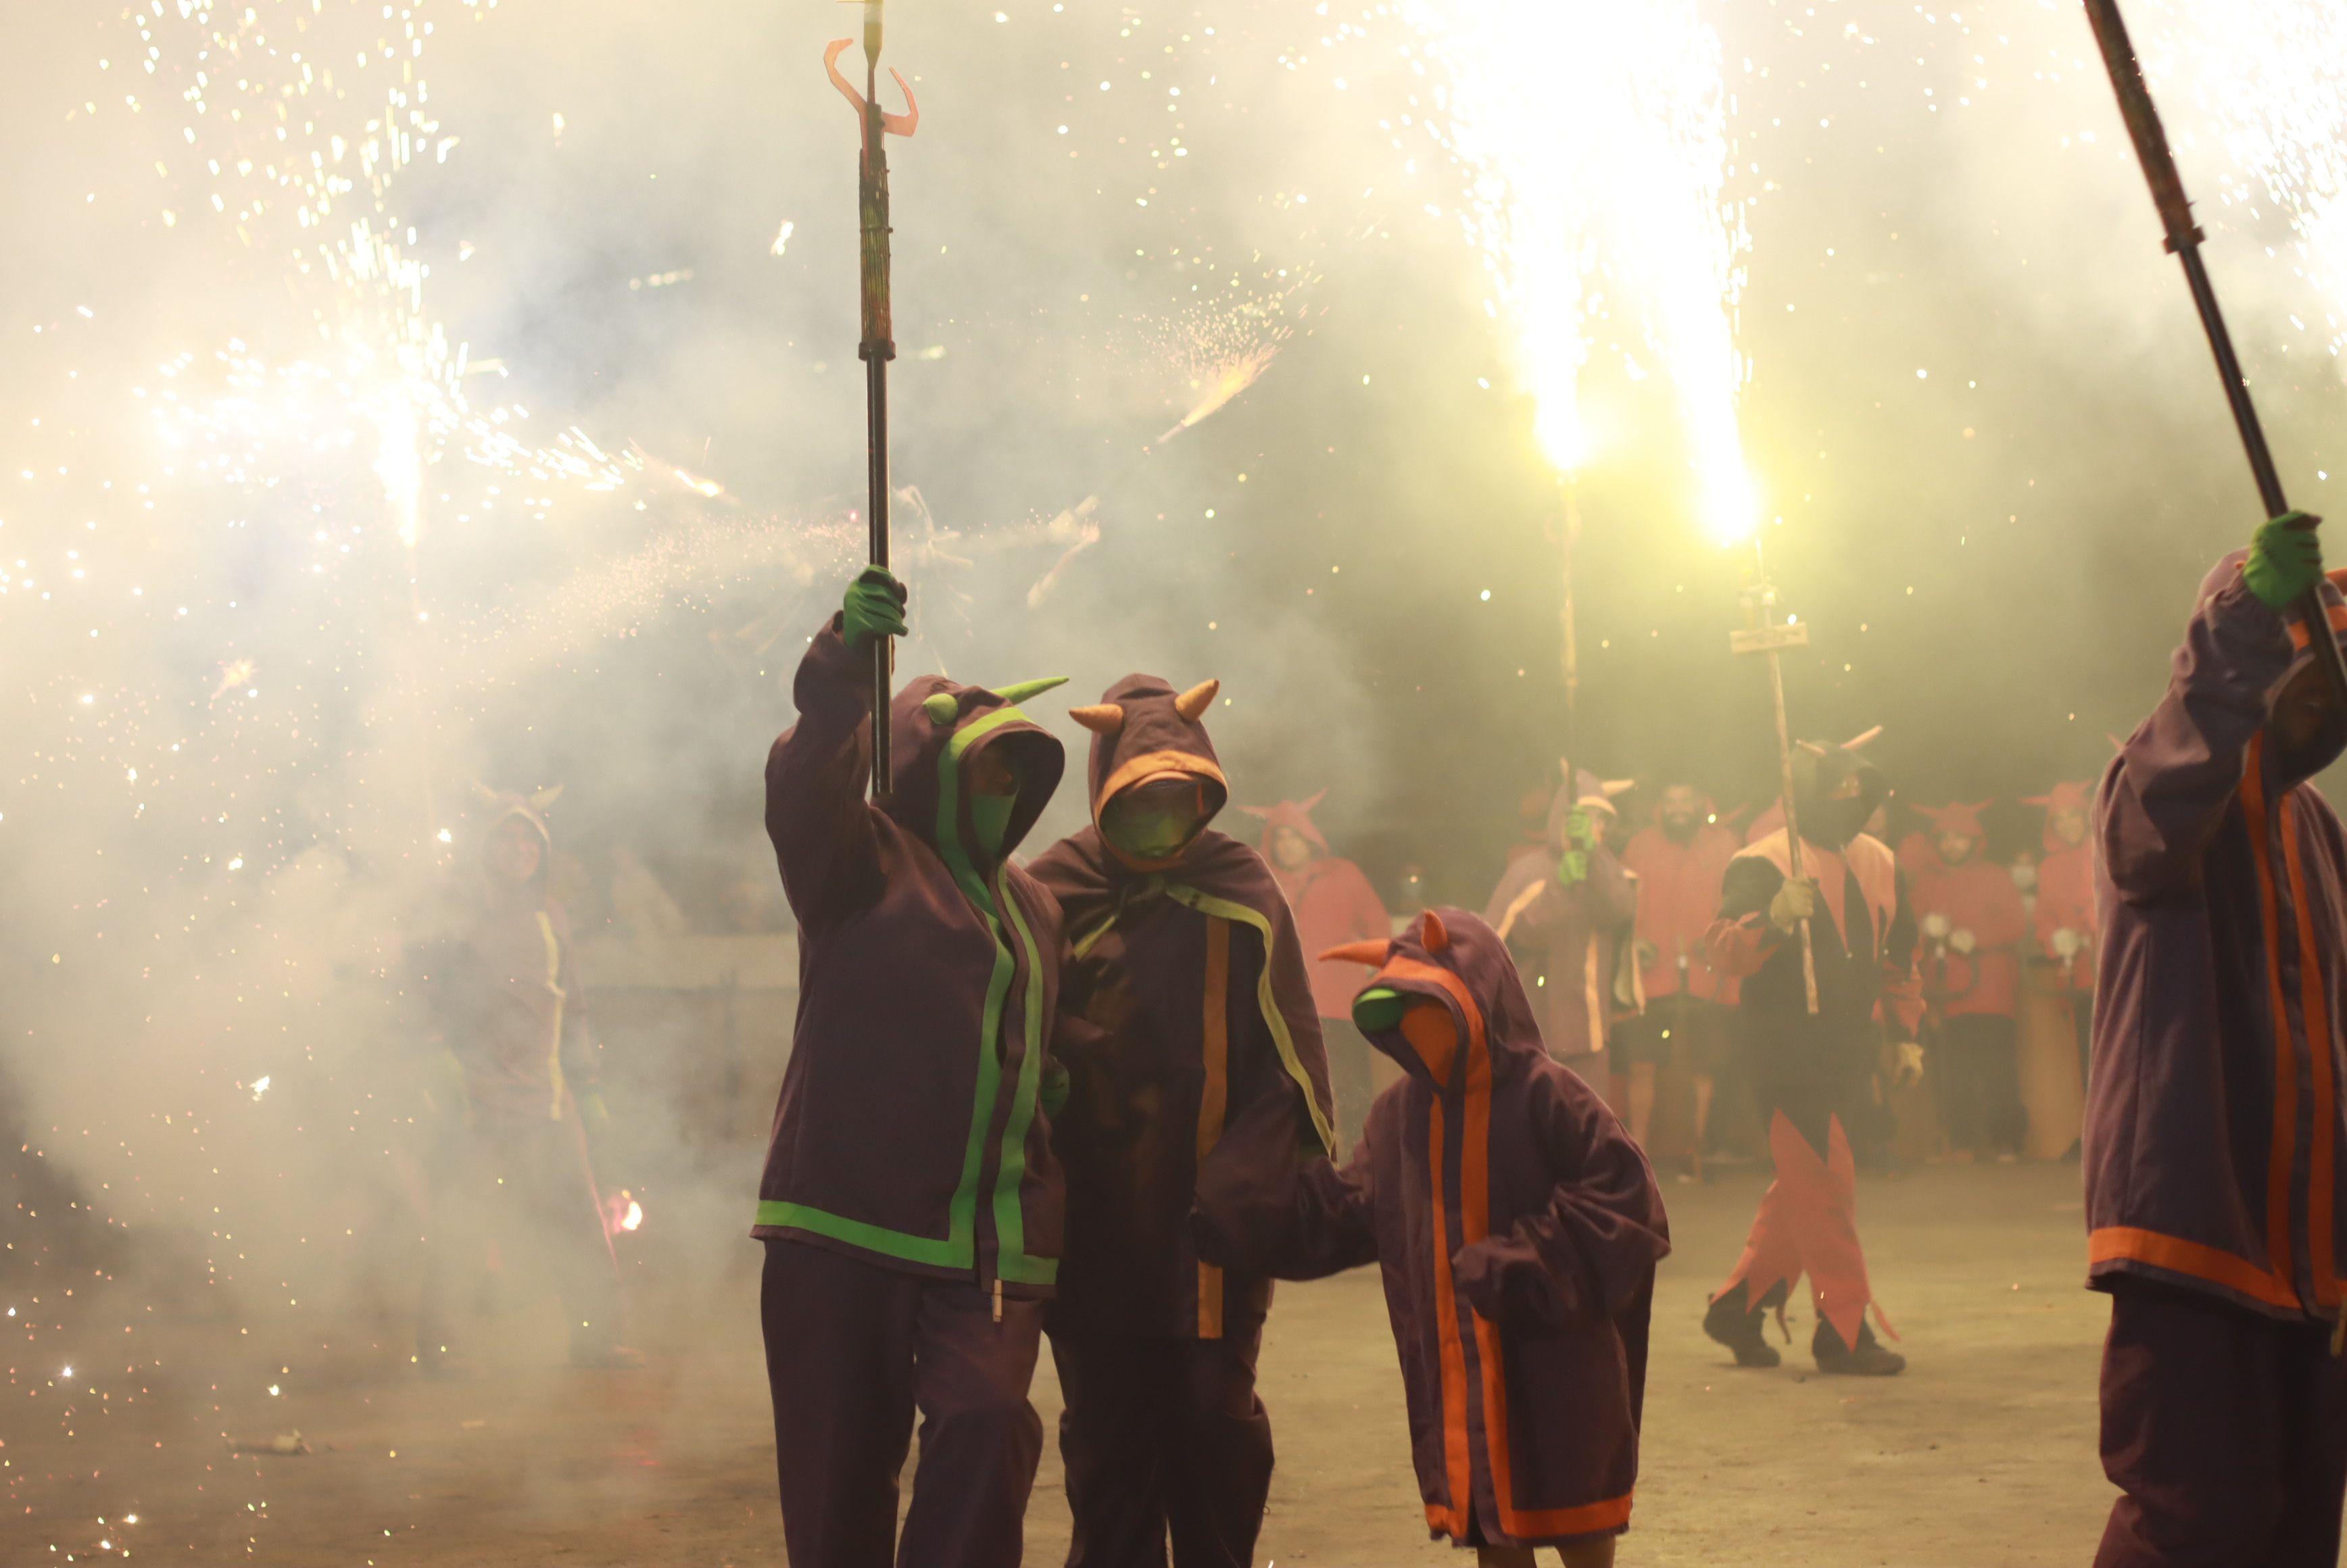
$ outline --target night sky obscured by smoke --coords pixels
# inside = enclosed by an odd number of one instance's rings
[[[362,1245],[318,1243],[355,1188],[397,1204],[371,1071],[404,943],[433,928],[470,862],[467,787],[567,784],[556,833],[600,872],[622,845],[685,886],[770,869],[757,815],[764,749],[790,718],[786,676],[861,551],[864,419],[856,335],[853,118],[822,77],[820,52],[858,13],[813,1],[654,7],[593,0],[256,5],[277,55],[216,60],[180,8],[56,2],[16,15],[0,79],[11,245],[0,253],[0,694],[18,765],[0,777],[7,1082],[18,1123],[138,1228],[165,1220],[230,1275],[216,1233],[253,1225],[264,1278],[341,1290]],[[1416,861],[1441,897],[1480,903],[1528,789],[1562,750],[1556,490],[1458,216],[1462,177],[1422,128],[1440,88],[1411,69],[1393,16],[1314,5],[896,5],[887,53],[921,97],[920,133],[896,144],[895,478],[916,633],[900,663],[982,682],[1067,673],[1081,702],[1129,669],[1225,682],[1214,724],[1241,801],[1329,793],[1322,822],[1385,880]],[[1909,799],[2001,798],[2000,838],[2034,839],[2013,796],[2093,773],[2152,699],[2199,574],[2258,520],[2256,502],[2185,296],[2074,7],[1936,14],[1829,3],[1717,7],[1752,246],[1737,341],[1755,366],[1741,411],[1769,564],[1817,643],[1787,669],[1796,732],[1826,739],[1887,725],[1877,756]],[[1726,804],[1763,799],[1774,764],[1759,674],[1726,652],[1749,557],[1703,541],[1663,378],[1601,351],[1583,383],[1596,454],[1580,483],[1581,757],[1605,774],[1690,774]],[[2216,199],[2236,169],[2178,80],[2172,128],[2292,495],[2321,510],[2342,398],[2334,358],[2290,323],[2332,308],[2295,275],[2280,215]],[[355,145],[407,61],[440,128],[383,199],[424,279],[419,313],[293,263],[317,245],[283,202],[240,222],[236,157],[303,160],[331,125]],[[535,450],[575,427],[620,477],[616,489],[468,461],[466,435],[429,442],[412,553],[378,472],[382,383],[333,368],[419,315],[468,350],[463,395]],[[298,77],[292,49],[350,67],[292,104],[311,139],[220,115]],[[1259,381],[1191,429],[1160,439],[1230,365],[1276,348]],[[1052,520],[1096,494],[1094,544]],[[1043,831],[1082,819],[1071,782]],[[375,214],[363,187],[333,221]]]

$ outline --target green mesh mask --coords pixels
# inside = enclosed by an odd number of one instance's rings
[[[977,844],[975,847],[985,859],[990,862],[1000,861],[1003,845],[1018,797],[1014,794],[997,795],[980,794],[970,799],[970,810]]]

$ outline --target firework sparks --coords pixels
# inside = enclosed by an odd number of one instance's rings
[[[1734,339],[1747,238],[1739,204],[1727,196],[1727,114],[1717,36],[1688,0],[1501,0],[1471,5],[1413,0],[1407,14],[1450,77],[1447,141],[1472,174],[1466,228],[1484,256],[1494,294],[1488,307],[1513,327],[1520,379],[1537,400],[1536,433],[1553,465],[1568,473],[1587,460],[1590,438],[1579,405],[1579,383],[1608,289],[1639,323],[1645,347],[1661,357],[1675,387],[1706,533],[1725,543],[1749,536],[1758,511],[1735,415],[1746,370]],[[1604,147],[1603,157],[1563,152]]]
[[[2335,6],[2297,3],[2239,8],[2164,0],[2154,12],[2166,26],[2147,30],[2145,65],[2155,79],[2187,83],[2193,106],[2211,124],[2241,172],[2222,176],[2219,200],[2228,207],[2270,202],[2288,217],[2305,276],[2324,292],[2329,307],[2319,324],[2293,316],[2299,331],[2317,330],[2332,356],[2347,351],[2347,16]]]

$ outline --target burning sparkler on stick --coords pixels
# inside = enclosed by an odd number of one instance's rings
[[[1579,694],[1573,555],[1581,527],[1575,479],[1591,454],[1580,398],[1598,320],[1625,314],[1639,323],[1642,349],[1660,356],[1674,386],[1703,533],[1723,546],[1750,538],[1759,508],[1742,451],[1735,405],[1747,369],[1734,341],[1747,240],[1741,203],[1727,195],[1727,109],[1717,37],[1688,0],[1501,0],[1471,7],[1414,0],[1406,12],[1452,78],[1446,142],[1474,174],[1467,225],[1493,282],[1487,311],[1512,326],[1519,381],[1535,399],[1534,433],[1559,482],[1563,558],[1563,669],[1570,717]],[[1637,376],[1629,344],[1617,345]]]

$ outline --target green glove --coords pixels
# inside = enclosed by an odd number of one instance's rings
[[[1588,813],[1582,809],[1574,809],[1568,814],[1565,824],[1565,833],[1569,845],[1583,849],[1590,847],[1595,842],[1595,834]]]
[[[1569,887],[1577,886],[1587,880],[1589,859],[1586,850],[1575,848],[1565,851],[1560,858],[1557,874],[1560,883]]]
[[[906,589],[884,568],[867,567],[847,589],[843,603],[843,639],[851,651],[861,651],[868,648],[876,636],[904,636],[907,630],[904,610],[907,600]]]
[[[2257,529],[2242,572],[2250,590],[2268,607],[2280,610],[2320,582],[2323,571],[2317,531],[2321,518],[2294,510],[2267,521]]]

